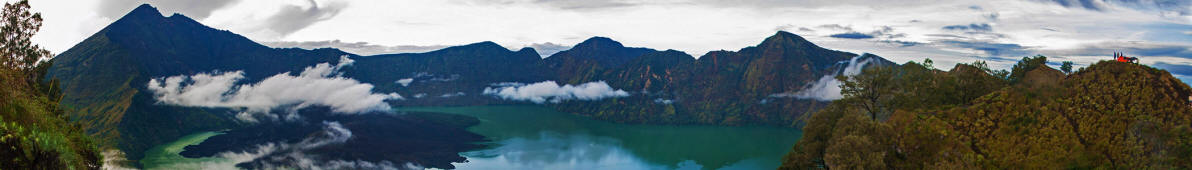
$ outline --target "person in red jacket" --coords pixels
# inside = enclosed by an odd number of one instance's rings
[[[1115,60],[1119,62],[1134,63],[1136,63],[1137,65],[1138,59],[1135,57],[1126,57],[1124,54],[1120,53],[1114,53]]]

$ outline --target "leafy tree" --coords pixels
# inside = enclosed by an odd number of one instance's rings
[[[1045,56],[1039,55],[1034,57],[1025,57],[1020,61],[1012,67],[1009,77],[1010,82],[1014,84],[1019,83],[1026,76],[1026,72],[1033,70],[1041,66],[1045,66],[1047,60]]]
[[[879,66],[863,69],[861,74],[850,76],[838,76],[837,79],[842,82],[841,86],[841,93],[844,97],[845,103],[851,103],[863,109],[873,120],[877,120],[879,115],[883,115],[890,112],[890,106],[888,106],[892,98],[891,93],[894,85],[892,81],[895,75],[895,68],[888,66]]]
[[[33,43],[29,40],[40,28],[42,19],[39,14],[29,12],[30,7],[28,1],[23,0],[18,2],[5,4],[0,16],[3,20],[0,24],[0,36],[5,36],[0,41],[0,87],[0,125],[0,169],[98,169],[102,162],[94,141],[84,133],[80,125],[69,121],[58,104],[62,97],[56,82],[43,80],[51,62],[40,62],[51,57],[50,52]]]
[[[32,13],[28,11],[30,7],[27,1],[23,0],[15,3],[6,3],[2,12],[0,12],[0,18],[5,19],[0,24],[0,36],[6,37],[0,44],[0,64],[5,70],[5,79],[10,80],[40,80],[33,74],[39,59],[48,58],[51,56],[50,52],[31,42],[31,38],[39,29],[42,23],[42,19],[39,13]],[[21,86],[28,86],[27,82],[15,81],[11,83],[22,83]]]
[[[1062,71],[1066,74],[1070,74],[1072,70],[1073,66],[1074,63],[1070,61],[1063,61],[1061,67],[1061,71]]]

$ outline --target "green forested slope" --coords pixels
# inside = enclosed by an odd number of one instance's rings
[[[1185,169],[1192,168],[1192,109],[1188,99],[1192,89],[1165,71],[1142,65],[1109,61],[1102,61],[1068,75],[1047,67],[1045,56],[1021,60],[1008,75],[1004,72],[974,76],[961,76],[960,70],[979,70],[962,65],[950,72],[933,71],[925,83],[913,83],[924,79],[910,79],[910,67],[866,70],[864,74],[852,78],[848,82],[885,82],[846,87],[846,98],[832,103],[829,107],[815,114],[804,128],[805,136],[784,159],[783,169],[848,168],[887,169],[1032,169],[1105,168]],[[936,99],[954,97],[948,92],[957,89],[996,89],[975,99],[950,102],[930,102]],[[916,98],[921,100],[905,101],[897,98]],[[947,81],[962,82],[987,82],[951,84]]]

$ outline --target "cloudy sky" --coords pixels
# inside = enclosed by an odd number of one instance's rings
[[[1075,61],[1079,66],[1109,58],[1114,50],[1141,57],[1142,63],[1165,68],[1182,75],[1192,75],[1192,0],[929,0],[907,1],[872,0],[474,0],[203,0],[40,0],[31,2],[35,11],[43,13],[47,23],[35,40],[57,53],[64,51],[142,3],[150,3],[167,14],[181,13],[215,28],[230,30],[267,45],[278,47],[338,47],[350,52],[368,54],[427,51],[449,46],[491,40],[510,48],[533,47],[547,55],[593,36],[609,37],[631,46],[681,50],[696,56],[715,50],[734,50],[753,45],[780,30],[801,35],[822,46],[857,53],[873,53],[900,63],[930,57],[944,70],[955,63],[985,60],[1000,68],[1006,68],[1021,57],[1039,54],[1052,56],[1051,61]]]

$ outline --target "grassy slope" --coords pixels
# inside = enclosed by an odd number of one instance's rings
[[[55,99],[56,90],[53,83],[31,85],[35,87],[23,86],[11,80],[0,78],[0,84],[6,84],[6,88],[0,88],[0,111],[0,156],[5,160],[0,160],[0,169],[23,169],[27,168],[60,169],[95,169],[101,165],[99,152],[96,144],[82,129],[78,124],[68,121],[64,110],[59,107]]]

